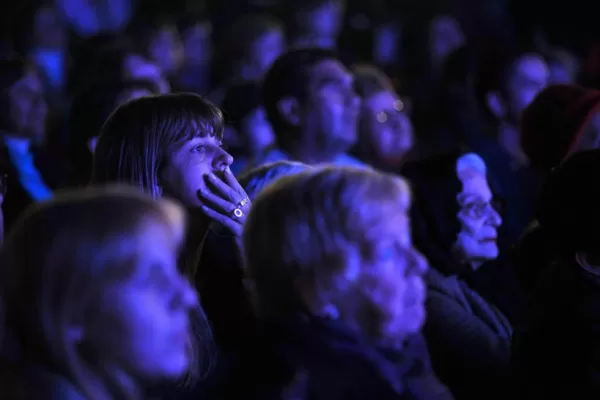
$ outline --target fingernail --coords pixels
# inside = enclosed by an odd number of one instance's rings
[[[216,179],[216,175],[212,174],[214,173],[209,173],[208,175],[209,179],[214,180]]]
[[[232,172],[229,167],[225,167],[224,172],[228,174],[232,174]]]

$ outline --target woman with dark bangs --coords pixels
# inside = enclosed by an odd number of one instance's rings
[[[190,226],[180,260],[180,268],[191,281],[195,278],[201,244],[210,222],[215,221],[231,232],[235,243],[240,243],[243,225],[251,205],[250,200],[229,169],[233,159],[221,146],[223,131],[223,117],[221,111],[214,105],[198,95],[182,93],[145,97],[132,100],[120,106],[109,118],[101,130],[95,151],[93,163],[92,182],[120,182],[135,186],[155,199],[172,197],[180,201],[188,211],[190,218]],[[207,330],[207,318],[203,315],[194,322],[201,333]]]
[[[186,265],[186,273],[192,277],[195,273],[197,252],[210,220],[219,222],[239,238],[250,206],[250,200],[229,169],[233,159],[221,146],[223,131],[223,115],[217,107],[198,95],[182,93],[139,98],[122,105],[113,113],[102,128],[94,154],[92,183],[121,182],[136,186],[154,198],[166,196],[176,198],[188,209],[190,216],[190,229],[186,242],[183,261]]]
[[[195,337],[191,332],[190,314],[197,306],[197,296],[187,281],[177,270],[177,256],[185,231],[185,213],[179,205],[167,200],[154,201],[137,191],[125,188],[96,188],[82,191],[57,194],[52,200],[29,209],[19,220],[7,238],[0,257],[2,294],[2,367],[0,383],[3,398],[20,399],[76,400],[142,399],[157,385],[181,379],[198,365]]]

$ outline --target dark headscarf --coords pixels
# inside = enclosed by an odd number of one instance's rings
[[[460,261],[452,251],[461,228],[458,218],[459,208],[457,196],[462,190],[462,184],[457,175],[457,161],[468,152],[454,152],[407,165],[402,173],[410,180],[413,191],[413,205],[411,211],[413,242],[428,260],[431,266],[444,275],[457,275],[487,301],[499,308],[511,322],[518,320],[524,300],[516,276],[505,259],[498,259],[486,263],[477,270],[473,270],[471,266]],[[494,203],[494,208],[499,212],[500,205]]]
[[[413,205],[411,210],[413,243],[427,258],[432,266],[446,275],[465,274],[469,268],[458,263],[451,251],[460,231],[460,224],[457,217],[459,210],[457,196],[462,190],[462,185],[456,173],[456,165],[458,160],[463,154],[459,152],[455,152],[409,164],[403,168],[402,174],[410,180],[413,191]]]

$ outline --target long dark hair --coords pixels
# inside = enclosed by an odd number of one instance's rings
[[[93,160],[92,182],[98,183],[107,182],[124,182],[138,187],[155,198],[160,197],[159,188],[159,176],[165,164],[167,155],[176,146],[196,136],[212,136],[222,139],[223,131],[223,114],[217,107],[201,96],[189,93],[179,93],[146,97],[132,100],[118,107],[108,119],[101,130]]]

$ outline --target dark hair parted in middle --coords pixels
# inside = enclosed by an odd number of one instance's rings
[[[94,157],[92,181],[98,183],[119,181],[137,186],[154,197],[158,197],[159,177],[168,155],[182,144],[195,137],[215,137],[221,140],[223,133],[223,115],[219,108],[201,96],[189,93],[179,93],[144,97],[130,101],[118,107],[105,123],[101,131]]]

